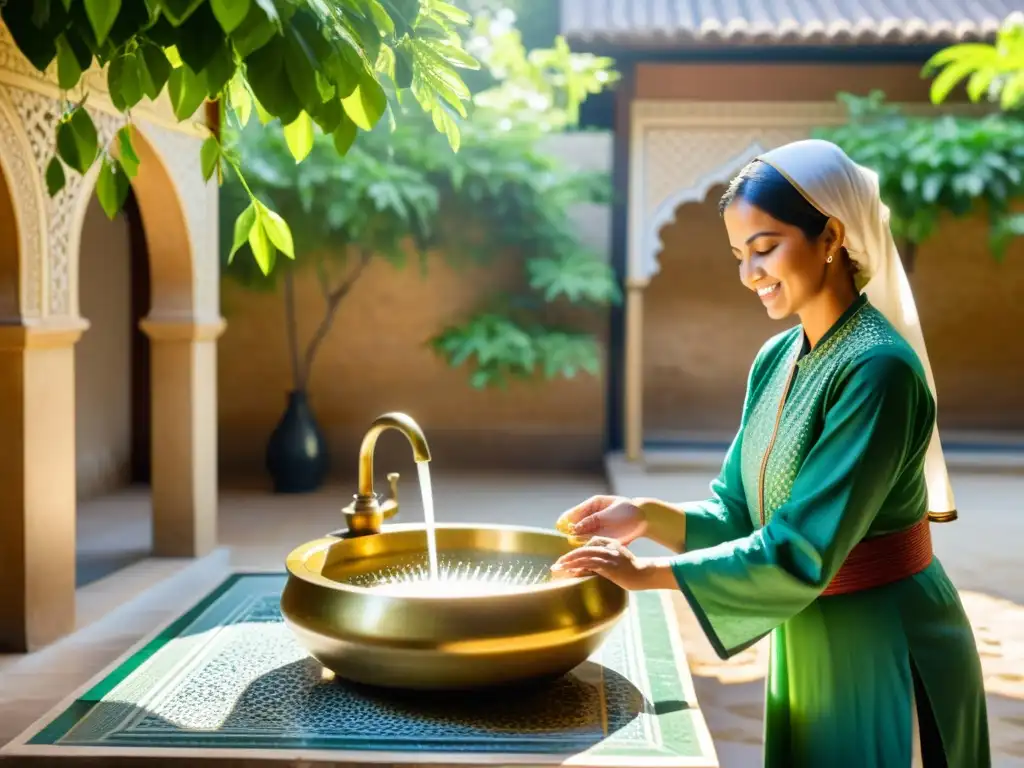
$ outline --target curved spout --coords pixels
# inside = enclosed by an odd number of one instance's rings
[[[404,413],[394,412],[378,416],[364,436],[359,453],[358,484],[358,493],[360,497],[369,498],[374,496],[373,467],[374,452],[377,440],[381,433],[388,429],[395,429],[403,433],[411,444],[415,461],[421,463],[430,461],[431,457],[428,445],[423,431],[413,419]]]

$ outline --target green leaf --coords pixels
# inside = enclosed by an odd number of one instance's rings
[[[129,179],[118,161],[113,158],[107,158],[102,163],[96,185],[96,193],[102,207],[109,219],[115,218],[127,197],[130,187]]]
[[[439,105],[432,111],[432,116],[434,120],[435,126],[438,130],[444,133],[453,152],[458,152],[461,144],[461,138],[458,126],[454,119],[445,108]]]
[[[211,9],[218,22],[225,33],[230,34],[238,28],[250,11],[251,0],[210,0]]]
[[[313,123],[308,114],[302,112],[293,122],[285,126],[283,130],[285,139],[289,149],[296,162],[299,163],[306,158],[312,149],[314,142],[314,130]]]
[[[48,194],[51,197],[55,196],[65,186],[66,180],[62,164],[59,158],[54,156],[50,161],[46,169],[45,178]]]
[[[1001,93],[1000,106],[1004,111],[1009,111],[1019,106],[1024,99],[1024,67],[1019,72],[1009,78],[1004,84]]]
[[[64,120],[59,125],[57,131],[57,148],[59,156],[70,167],[82,174],[86,173],[89,168],[95,160],[98,152],[98,136],[94,125],[90,116],[84,107],[79,106]]]
[[[275,36],[269,43],[253,53],[246,59],[247,73],[247,80],[256,98],[266,111],[280,119],[284,126],[295,120],[303,109],[302,105],[291,84],[286,70],[285,59],[285,41],[281,36]]]
[[[970,99],[975,102],[979,101],[987,92],[991,85],[997,73],[994,69],[985,69],[974,72],[968,81],[967,90]]]
[[[177,46],[173,45],[164,48],[164,53],[172,69],[182,66],[183,62],[178,51]]]
[[[134,149],[131,137],[132,125],[129,123],[120,128],[117,134],[118,143],[120,151],[119,155],[119,159],[124,170],[129,179],[134,178],[137,174],[140,164],[140,160]]]
[[[381,5],[380,0],[366,0],[372,16],[374,24],[387,36],[391,36],[395,34],[395,25],[393,20],[385,8]]]
[[[221,155],[221,149],[220,145],[215,137],[209,136],[204,141],[201,147],[200,153],[201,165],[204,180],[209,181],[216,172]]]
[[[398,46],[395,52],[395,85],[401,89],[407,89],[413,84],[414,70],[413,54],[408,45],[403,44]]]
[[[241,72],[238,70],[229,83],[228,98],[230,106],[238,119],[241,128],[247,125],[251,115],[253,103],[252,97],[245,85]]]
[[[32,23],[37,27],[42,28],[47,25],[50,18],[50,0],[33,0],[33,9],[31,17]]]
[[[248,242],[256,262],[265,276],[273,270],[276,254],[276,250],[264,227],[262,218],[257,210],[256,220],[249,232]]]
[[[80,33],[79,28],[75,26],[70,26],[65,29],[64,34],[65,40],[76,59],[80,70],[84,73],[92,65],[93,59],[93,53],[89,44],[85,41]],[[86,23],[83,28],[91,35],[91,31]]]
[[[205,69],[202,74],[207,94],[210,99],[218,99],[236,71],[236,63],[230,45],[222,40],[214,55],[209,60]]]
[[[84,0],[85,10],[98,44],[104,43],[116,19],[121,8],[121,0]]]
[[[439,0],[435,0],[431,5],[431,10],[440,13],[451,21],[459,25],[463,25],[468,24],[471,20],[470,14],[463,10],[449,3]]]
[[[8,3],[2,10],[3,14],[3,19],[16,45],[21,52],[39,72],[44,72],[56,55],[56,47],[54,39],[51,35],[40,34],[40,30],[32,22],[30,14],[13,10],[13,4]]]
[[[332,98],[321,105],[316,112],[311,116],[316,123],[325,134],[333,133],[339,126],[345,117],[340,100]]]
[[[253,104],[256,110],[259,121],[263,125],[267,125],[274,121],[275,117],[262,106],[258,99],[253,99]]]
[[[205,99],[206,91],[203,81],[185,63],[171,71],[168,82],[168,89],[172,107],[175,115],[179,120],[185,120],[193,116]]]
[[[180,26],[186,22],[189,18],[206,0],[160,0],[160,3],[166,16],[174,26]]]
[[[201,75],[218,52],[226,46],[225,36],[214,16],[208,2],[203,2],[177,30],[176,44],[183,63],[187,64],[194,72]]]
[[[58,83],[61,89],[69,90],[77,84],[82,74],[82,70],[76,56],[67,39],[63,34],[58,37],[56,42],[57,56]]]
[[[341,123],[333,133],[333,142],[336,150],[340,156],[344,156],[352,146],[357,136],[358,129],[354,122],[346,116],[343,116]]]
[[[108,86],[112,100],[115,106],[122,111],[133,108],[141,100],[144,94],[136,55],[132,53],[125,53],[113,59],[108,68]]]
[[[267,13],[258,3],[252,3],[244,20],[231,34],[231,38],[238,55],[244,59],[267,44],[277,34],[279,27],[276,12],[272,18]]]
[[[228,256],[228,262],[231,263],[238,250],[248,241],[251,231],[256,224],[257,215],[255,200],[236,218],[234,229],[234,235],[233,244]]]
[[[366,131],[370,131],[383,115],[387,105],[386,95],[378,82],[367,72],[361,79],[359,85],[349,97],[342,99],[342,103],[346,113],[356,125]]]
[[[317,78],[317,73],[321,66],[320,61],[325,60],[330,56],[331,50],[311,15],[307,13],[297,13],[289,26],[285,28],[284,43],[285,68],[293,91],[298,97],[307,111],[314,110],[324,99]]]
[[[147,42],[140,45],[136,55],[136,61],[138,68],[139,80],[143,91],[149,99],[156,100],[167,82],[171,73],[171,65],[163,50],[159,47]]]
[[[962,81],[969,74],[974,71],[973,63],[969,60],[960,60],[946,66],[933,81],[930,90],[930,97],[933,104],[940,104],[945,100],[956,85]]]
[[[270,241],[276,248],[291,259],[295,259],[293,238],[290,228],[283,218],[262,203],[257,203],[258,207],[257,217]]]
[[[429,42],[430,48],[438,55],[447,62],[467,69],[476,70],[480,69],[480,62],[456,44],[448,41],[433,40]]]
[[[323,62],[323,70],[335,87],[335,95],[339,98],[345,98],[351,95],[359,84],[364,65],[356,53],[346,46],[339,44],[338,48]]]

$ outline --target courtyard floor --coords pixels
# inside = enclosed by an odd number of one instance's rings
[[[185,609],[221,579],[228,568],[279,568],[292,546],[340,527],[339,508],[350,500],[354,484],[334,486],[304,497],[270,496],[259,484],[222,490],[220,508],[220,550],[198,562],[146,559],[150,535],[148,491],[137,487],[82,506],[79,512],[79,563],[78,632],[51,647],[29,656],[0,656],[0,744],[8,741],[124,652],[137,639]],[[1019,556],[1019,542],[1024,540],[1024,476],[959,472],[953,479],[962,519],[955,524],[935,527],[936,550],[959,588],[974,626],[985,669],[994,749],[998,768],[1024,768],[1024,565]],[[673,500],[704,497],[711,474],[707,469],[644,471],[611,464],[608,483],[602,476],[467,474],[435,472],[434,489],[438,519],[455,522],[495,522],[548,526],[564,508],[589,495],[614,490],[625,494],[661,496]],[[724,664],[714,655],[689,611],[683,608],[680,623],[699,698],[724,768],[760,765],[761,713],[766,656],[761,645]],[[400,520],[422,520],[422,506],[414,479],[402,477]],[[647,543],[637,548],[643,555],[659,551]],[[104,577],[111,568],[123,569]]]

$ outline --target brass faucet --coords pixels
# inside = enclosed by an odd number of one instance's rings
[[[373,473],[374,465],[373,460],[377,440],[381,433],[390,428],[401,431],[411,444],[415,461],[421,463],[431,461],[430,451],[423,431],[413,419],[404,413],[393,412],[378,416],[364,436],[359,452],[358,491],[352,503],[342,510],[348,525],[346,536],[361,536],[379,533],[384,520],[394,517],[398,512],[398,473],[389,473],[387,477],[390,486],[391,496],[382,503],[374,490]]]

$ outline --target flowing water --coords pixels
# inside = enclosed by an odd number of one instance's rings
[[[436,536],[436,530],[432,492],[431,478],[429,468],[429,462],[424,461],[417,464],[418,472],[423,504],[429,563],[429,577],[431,581],[437,581],[439,576]]]
[[[344,580],[353,585],[396,596],[463,596],[467,597],[506,594],[551,580],[551,557],[510,553],[476,551],[446,551],[442,560],[438,555],[435,519],[429,463],[424,462],[417,464],[423,502],[427,552],[411,553],[397,561],[392,560],[386,565],[367,562],[367,570],[350,576]]]

